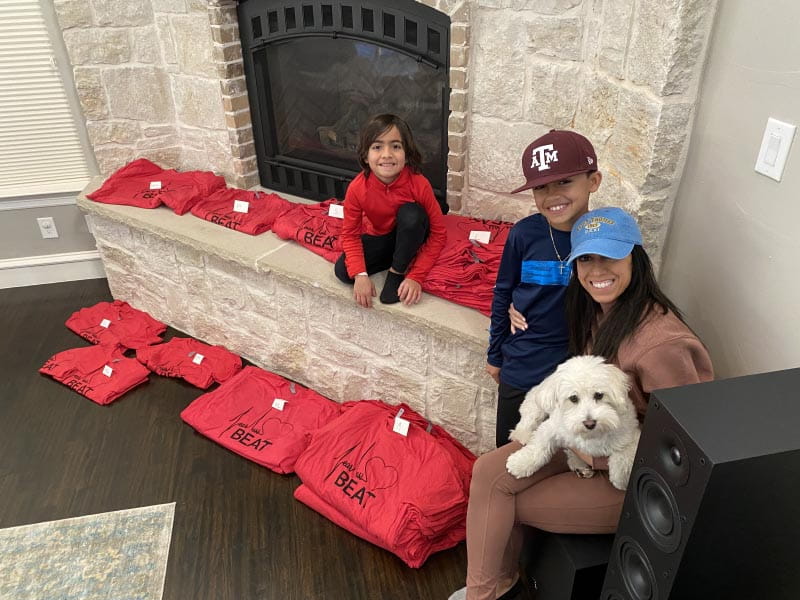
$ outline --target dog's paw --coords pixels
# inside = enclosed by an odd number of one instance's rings
[[[628,484],[630,476],[630,471],[625,472],[621,472],[610,469],[609,472],[609,480],[612,485],[616,488],[622,491],[626,491]]]
[[[534,466],[527,456],[523,449],[511,454],[508,458],[506,464],[507,471],[513,476],[518,479],[530,476],[535,472]]]
[[[630,443],[622,450],[613,454],[609,458],[609,481],[618,489],[625,491],[628,485],[633,468],[638,442],[639,436],[637,431]]]
[[[517,442],[524,446],[527,444],[533,432],[527,429],[518,426],[512,430],[509,435],[509,440]]]

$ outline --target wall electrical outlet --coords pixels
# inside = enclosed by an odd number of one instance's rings
[[[58,238],[59,236],[53,217],[41,217],[36,219],[39,227],[42,238],[46,239],[53,238]]]

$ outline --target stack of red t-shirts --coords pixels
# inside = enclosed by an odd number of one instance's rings
[[[465,538],[465,523],[469,484],[474,456],[443,429],[432,425],[405,405],[391,406],[379,401],[366,400],[344,403],[341,417],[314,432],[312,440],[294,467],[303,483],[295,492],[295,497],[350,532],[394,553],[411,567],[420,567],[431,553],[454,546]],[[402,409],[401,418],[409,422],[406,436],[394,430],[397,415]]]
[[[53,378],[100,405],[109,404],[131,389],[147,381],[149,374],[148,369],[134,359],[126,358],[121,347],[115,344],[103,344],[68,350],[55,354],[38,371]]]
[[[513,224],[501,221],[493,221],[455,215],[446,215],[444,219],[448,234],[447,243],[436,262],[423,283],[423,290],[427,292],[468,307],[475,308],[486,315],[490,315],[493,291],[505,242]],[[469,239],[476,236],[481,239]],[[478,233],[474,236],[470,236],[474,232]]]
[[[279,473],[291,473],[298,457],[308,445],[311,432],[337,417],[340,412],[340,405],[315,392],[280,376],[249,365],[215,390],[199,397],[181,413],[181,418],[199,432],[228,449]]]
[[[235,188],[226,188],[218,190],[208,197],[199,201],[191,210],[193,215],[221,226],[253,235],[257,235],[271,229],[276,218],[296,205],[278,195],[243,190]]]
[[[162,344],[137,349],[136,357],[152,371],[163,376],[182,378],[191,384],[205,390],[214,382],[221,383],[228,380],[241,370],[242,362],[239,356],[218,345],[212,346],[191,338],[176,337]]]
[[[189,211],[195,203],[220,188],[225,188],[225,179],[208,171],[196,171],[178,172],[174,170],[165,170],[149,160],[142,158],[133,161],[112,174],[99,189],[86,195],[92,200],[103,203],[134,206],[144,208],[155,208],[164,203],[180,216]]]
[[[283,239],[294,240],[330,262],[335,262],[342,253],[341,242],[339,238],[343,221],[340,217],[329,216],[330,204],[342,204],[334,198],[317,204],[297,204],[290,210],[280,215],[275,221],[272,227],[273,232]]]
[[[94,344],[118,344],[126,348],[136,349],[163,341],[161,335],[166,329],[166,325],[155,319],[145,312],[133,308],[125,301],[116,300],[112,302],[101,302],[93,306],[81,309],[71,315],[65,324],[68,328]]]

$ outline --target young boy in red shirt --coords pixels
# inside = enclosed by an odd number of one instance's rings
[[[362,131],[358,148],[359,160],[363,170],[348,186],[344,204],[344,221],[340,236],[343,252],[335,265],[334,273],[343,282],[353,284],[355,302],[368,309],[377,290],[368,275],[389,269],[380,297],[382,304],[402,302],[406,305],[416,304],[421,297],[423,281],[446,243],[446,232],[441,208],[428,181],[420,172],[422,160],[407,123],[396,115],[382,114],[371,119]]]

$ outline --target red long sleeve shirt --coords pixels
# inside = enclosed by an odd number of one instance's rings
[[[352,277],[366,270],[361,235],[384,235],[390,233],[395,226],[398,209],[405,202],[416,202],[424,208],[429,218],[430,230],[427,240],[419,250],[406,276],[421,284],[438,257],[447,239],[442,212],[429,182],[423,175],[414,173],[406,166],[397,178],[387,186],[373,175],[367,176],[362,172],[348,185],[344,205],[344,220],[340,238],[345,255],[348,274]]]

